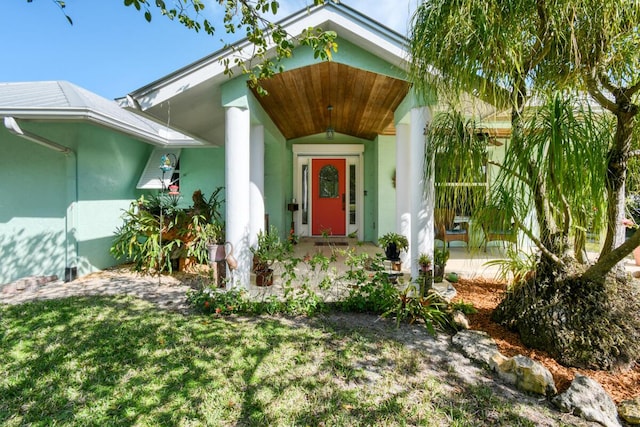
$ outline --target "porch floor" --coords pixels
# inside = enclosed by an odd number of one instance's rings
[[[349,287],[349,283],[340,283],[339,277],[351,267],[345,263],[347,259],[343,250],[352,250],[358,255],[365,253],[371,256],[382,255],[383,250],[371,242],[359,242],[355,239],[343,237],[320,237],[316,238],[304,237],[294,247],[294,257],[303,259],[312,256],[316,253],[320,253],[329,258],[333,252],[336,256],[336,261],[331,263],[328,273],[334,283],[328,292],[335,293],[335,298]],[[482,278],[489,279],[499,279],[500,271],[499,267],[495,265],[485,265],[489,261],[503,259],[505,255],[505,248],[497,241],[496,245],[488,247],[486,252],[481,248],[468,248],[464,246],[453,246],[449,248],[450,256],[445,269],[445,274],[453,272],[466,279]],[[274,285],[269,287],[259,287],[255,285],[255,274],[251,275],[250,293],[255,296],[262,296],[282,293],[284,285],[282,266],[274,265]],[[307,264],[301,263],[296,269],[296,279],[291,284],[301,285],[305,280],[312,290],[319,292],[326,293],[319,289],[319,283],[326,275],[322,273],[314,273]],[[625,267],[628,272],[640,274],[640,266],[636,266],[632,254],[625,259]],[[400,278],[403,282],[408,283],[412,277],[405,262]],[[440,287],[448,288],[449,284],[446,280],[441,284],[433,284],[436,289]],[[590,260],[596,257],[596,253],[589,253]],[[387,264],[388,270],[392,274],[391,264]]]
[[[330,264],[328,273],[332,280],[332,287],[327,291],[321,291],[319,284],[326,274],[313,272],[307,264],[301,262],[295,270],[297,278],[291,284],[300,285],[306,280],[307,285],[315,292],[334,294],[336,298],[348,289],[349,283],[341,283],[340,276],[351,268],[347,262],[349,257],[345,255],[345,250],[352,250],[355,255],[367,254],[373,257],[385,254],[381,248],[370,242],[359,242],[355,239],[343,237],[315,238],[304,237],[294,247],[293,257],[302,259],[310,257],[318,252],[329,258],[333,253],[336,257],[336,261]],[[500,259],[503,255],[503,249],[498,247],[490,248],[486,253],[478,250],[467,251],[466,247],[450,247],[450,257],[446,265],[445,273],[456,272],[460,277],[469,278],[483,277],[489,279],[494,279],[498,277],[498,267],[484,265],[488,260]],[[251,285],[249,291],[254,297],[258,297],[279,294],[283,291],[284,283],[282,266],[274,265],[274,278],[273,285],[268,287],[259,287],[255,285],[255,275],[251,274]],[[411,278],[411,272],[407,269],[408,265],[404,262],[400,277],[401,282],[408,283]],[[440,287],[448,288],[450,283],[446,282],[439,284],[433,284],[436,289]],[[384,262],[390,273],[394,273],[389,262]]]

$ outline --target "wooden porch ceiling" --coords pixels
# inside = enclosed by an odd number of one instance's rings
[[[325,132],[330,123],[336,132],[370,140],[381,134],[386,135],[395,133],[393,112],[404,98],[409,90],[409,82],[333,62],[323,62],[318,64],[280,73],[269,79],[261,82],[262,87],[268,91],[268,95],[262,97],[254,90],[256,97],[287,140]],[[329,104],[333,107],[331,117],[328,108]]]

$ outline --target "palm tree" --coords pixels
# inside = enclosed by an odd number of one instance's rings
[[[509,153],[504,163],[497,200],[517,218],[530,211],[534,211],[535,234],[526,221],[515,221],[522,232],[530,237],[539,251],[536,275],[509,295],[502,304],[498,315],[504,323],[516,328],[528,344],[548,350],[569,364],[594,367],[607,367],[637,359],[640,348],[623,335],[638,338],[638,298],[611,275],[615,266],[640,243],[640,231],[623,243],[623,207],[628,158],[633,155],[632,136],[638,109],[640,52],[637,48],[640,17],[640,4],[636,2],[603,2],[588,0],[517,0],[506,2],[495,0],[432,0],[422,4],[415,12],[411,36],[412,76],[416,90],[423,95],[468,92],[499,107],[507,104],[511,108],[512,136]],[[557,99],[527,120],[524,107],[534,93],[544,98],[549,87],[587,91],[605,111],[614,114],[615,130],[608,144],[597,142],[598,122],[584,123],[576,129],[571,122],[587,116],[571,111],[564,101]],[[577,261],[584,262],[582,247],[587,227],[597,229],[600,224],[607,232],[598,261],[582,268]],[[593,313],[604,314],[608,320],[614,311],[618,319],[610,331],[582,326],[607,323],[593,319]],[[573,306],[583,307],[581,316],[573,317],[568,309]],[[560,309],[556,313],[544,309],[551,305]],[[526,195],[524,199],[513,198],[515,194]],[[531,321],[522,321],[524,311]],[[577,341],[565,338],[575,334]],[[587,346],[575,345],[581,339]]]

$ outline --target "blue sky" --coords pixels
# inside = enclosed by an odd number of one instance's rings
[[[3,42],[0,66],[0,82],[17,81],[66,80],[110,99],[122,96],[222,48],[223,40],[236,41],[238,36],[230,37],[223,33],[221,26],[216,26],[218,32],[213,36],[188,30],[156,13],[151,23],[146,22],[142,13],[131,7],[125,7],[122,0],[67,0],[66,12],[73,18],[73,25],[69,25],[65,17],[51,0],[10,0],[5,2],[0,18],[0,38]],[[402,34],[406,34],[408,22],[418,0],[343,0],[344,3]],[[282,0],[278,19],[311,4],[312,0]],[[207,16],[217,23],[221,8],[215,0],[207,8]]]

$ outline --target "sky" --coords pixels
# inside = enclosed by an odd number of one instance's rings
[[[131,7],[124,6],[123,0],[67,0],[66,12],[73,20],[72,26],[52,0],[7,0],[3,6],[3,11],[0,15],[0,38],[3,42],[0,57],[0,82],[66,80],[109,99],[123,96],[176,70],[192,63],[222,48],[224,43],[238,40],[239,36],[227,36],[220,25],[221,18],[216,19],[222,9],[215,0],[207,1],[207,15],[218,31],[212,36],[190,30],[155,13],[151,23],[147,23],[142,13]],[[418,0],[342,0],[342,2],[403,35],[407,35],[407,27]],[[312,4],[312,0],[281,0],[277,19],[281,19]]]

